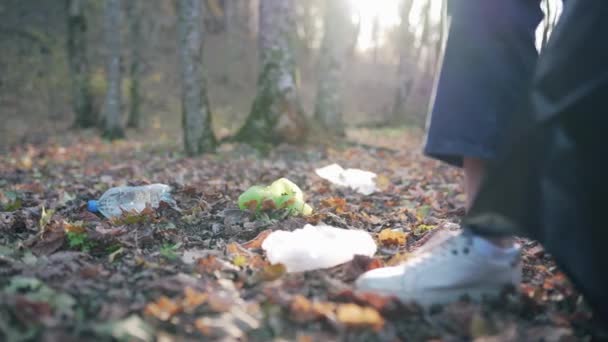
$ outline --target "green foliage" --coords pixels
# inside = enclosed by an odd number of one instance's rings
[[[22,200],[20,194],[16,192],[10,191],[8,191],[3,193],[3,198],[5,198],[5,204],[3,204],[3,211],[8,212],[16,211],[22,207]]]
[[[168,244],[164,244],[161,248],[159,253],[164,257],[169,260],[175,260],[179,257],[178,256],[175,251],[179,248],[180,244],[172,244],[174,245]]]
[[[80,249],[83,252],[89,252],[95,245],[94,241],[90,241],[86,232],[72,231],[67,231],[66,235],[68,242],[70,248]]]
[[[8,294],[24,294],[30,301],[37,302],[46,302],[54,309],[60,312],[69,313],[76,302],[72,296],[64,293],[59,293],[46,285],[41,281],[39,279],[30,277],[17,276],[12,278],[8,285],[4,288],[3,293]]]
[[[414,229],[413,234],[417,236],[419,236],[423,235],[432,230],[436,228],[436,226],[430,225],[420,224]]]

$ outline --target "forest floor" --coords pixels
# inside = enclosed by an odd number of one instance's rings
[[[215,339],[263,341],[402,340],[555,341],[600,339],[608,336],[593,320],[590,310],[549,256],[536,242],[523,240],[524,277],[520,294],[505,292],[503,298],[478,304],[465,300],[424,312],[413,303],[402,303],[395,299],[354,292],[353,280],[367,269],[399,263],[437,231],[456,228],[464,208],[460,171],[423,157],[420,152],[422,134],[415,131],[360,130],[350,133],[350,139],[361,143],[331,148],[280,146],[262,157],[243,145],[223,145],[217,154],[187,159],[176,148],[130,141],[108,143],[79,134],[54,138],[43,145],[22,145],[0,156],[0,340],[82,341],[125,340],[161,341]],[[347,229],[360,229],[370,232],[380,246],[375,257],[357,257],[351,262],[331,269],[287,274],[283,267],[269,264],[259,244],[269,230],[292,230],[320,222]],[[158,182],[172,185],[180,212],[165,205],[139,215],[127,214],[114,221],[86,211],[86,200],[98,198],[109,187],[127,184],[135,185]],[[257,216],[237,209],[238,195],[254,184],[267,184],[284,176],[300,186],[315,211],[311,217],[288,217],[279,211]],[[377,172],[380,191],[367,196],[332,185],[315,174],[314,169],[333,163]],[[388,228],[403,232],[395,241],[378,238],[378,233]]]

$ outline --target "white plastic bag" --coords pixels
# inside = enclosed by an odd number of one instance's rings
[[[268,259],[272,263],[281,263],[285,265],[288,272],[299,272],[332,267],[352,260],[355,255],[365,255],[370,257],[375,254],[377,247],[370,234],[364,231],[343,229],[325,225],[313,226],[308,224],[302,228],[291,231],[274,231],[262,242],[262,247],[265,251]]]
[[[322,178],[327,180],[336,185],[349,187],[358,192],[365,195],[369,195],[379,190],[374,180],[377,176],[375,173],[368,171],[357,169],[343,169],[339,164],[332,164],[325,167],[321,168],[315,170],[315,173]]]

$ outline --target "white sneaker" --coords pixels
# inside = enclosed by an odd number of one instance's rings
[[[466,296],[473,300],[481,300],[484,296],[495,297],[499,295],[505,286],[514,285],[517,289],[521,279],[521,266],[519,254],[519,247],[503,248],[497,247],[484,239],[473,235],[467,231],[459,234],[436,239],[428,244],[431,248],[422,249],[402,265],[371,270],[360,276],[356,283],[359,290],[395,296],[406,302],[414,301],[427,308],[434,304],[443,304],[454,301]]]

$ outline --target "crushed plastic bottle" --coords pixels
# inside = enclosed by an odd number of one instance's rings
[[[355,255],[363,255],[371,257],[376,253],[377,246],[370,234],[364,231],[343,229],[325,225],[314,226],[307,224],[303,228],[292,231],[274,231],[262,242],[262,248],[266,253],[268,259],[272,264],[279,263],[284,264],[288,272],[300,272],[333,267],[352,260]]]
[[[92,212],[99,212],[107,218],[119,217],[123,211],[131,211],[142,212],[148,204],[153,208],[157,208],[162,200],[173,207],[176,207],[176,202],[171,196],[171,187],[164,184],[151,184],[151,185],[128,187],[116,187],[108,190],[97,200],[90,200],[88,203],[88,210]]]

